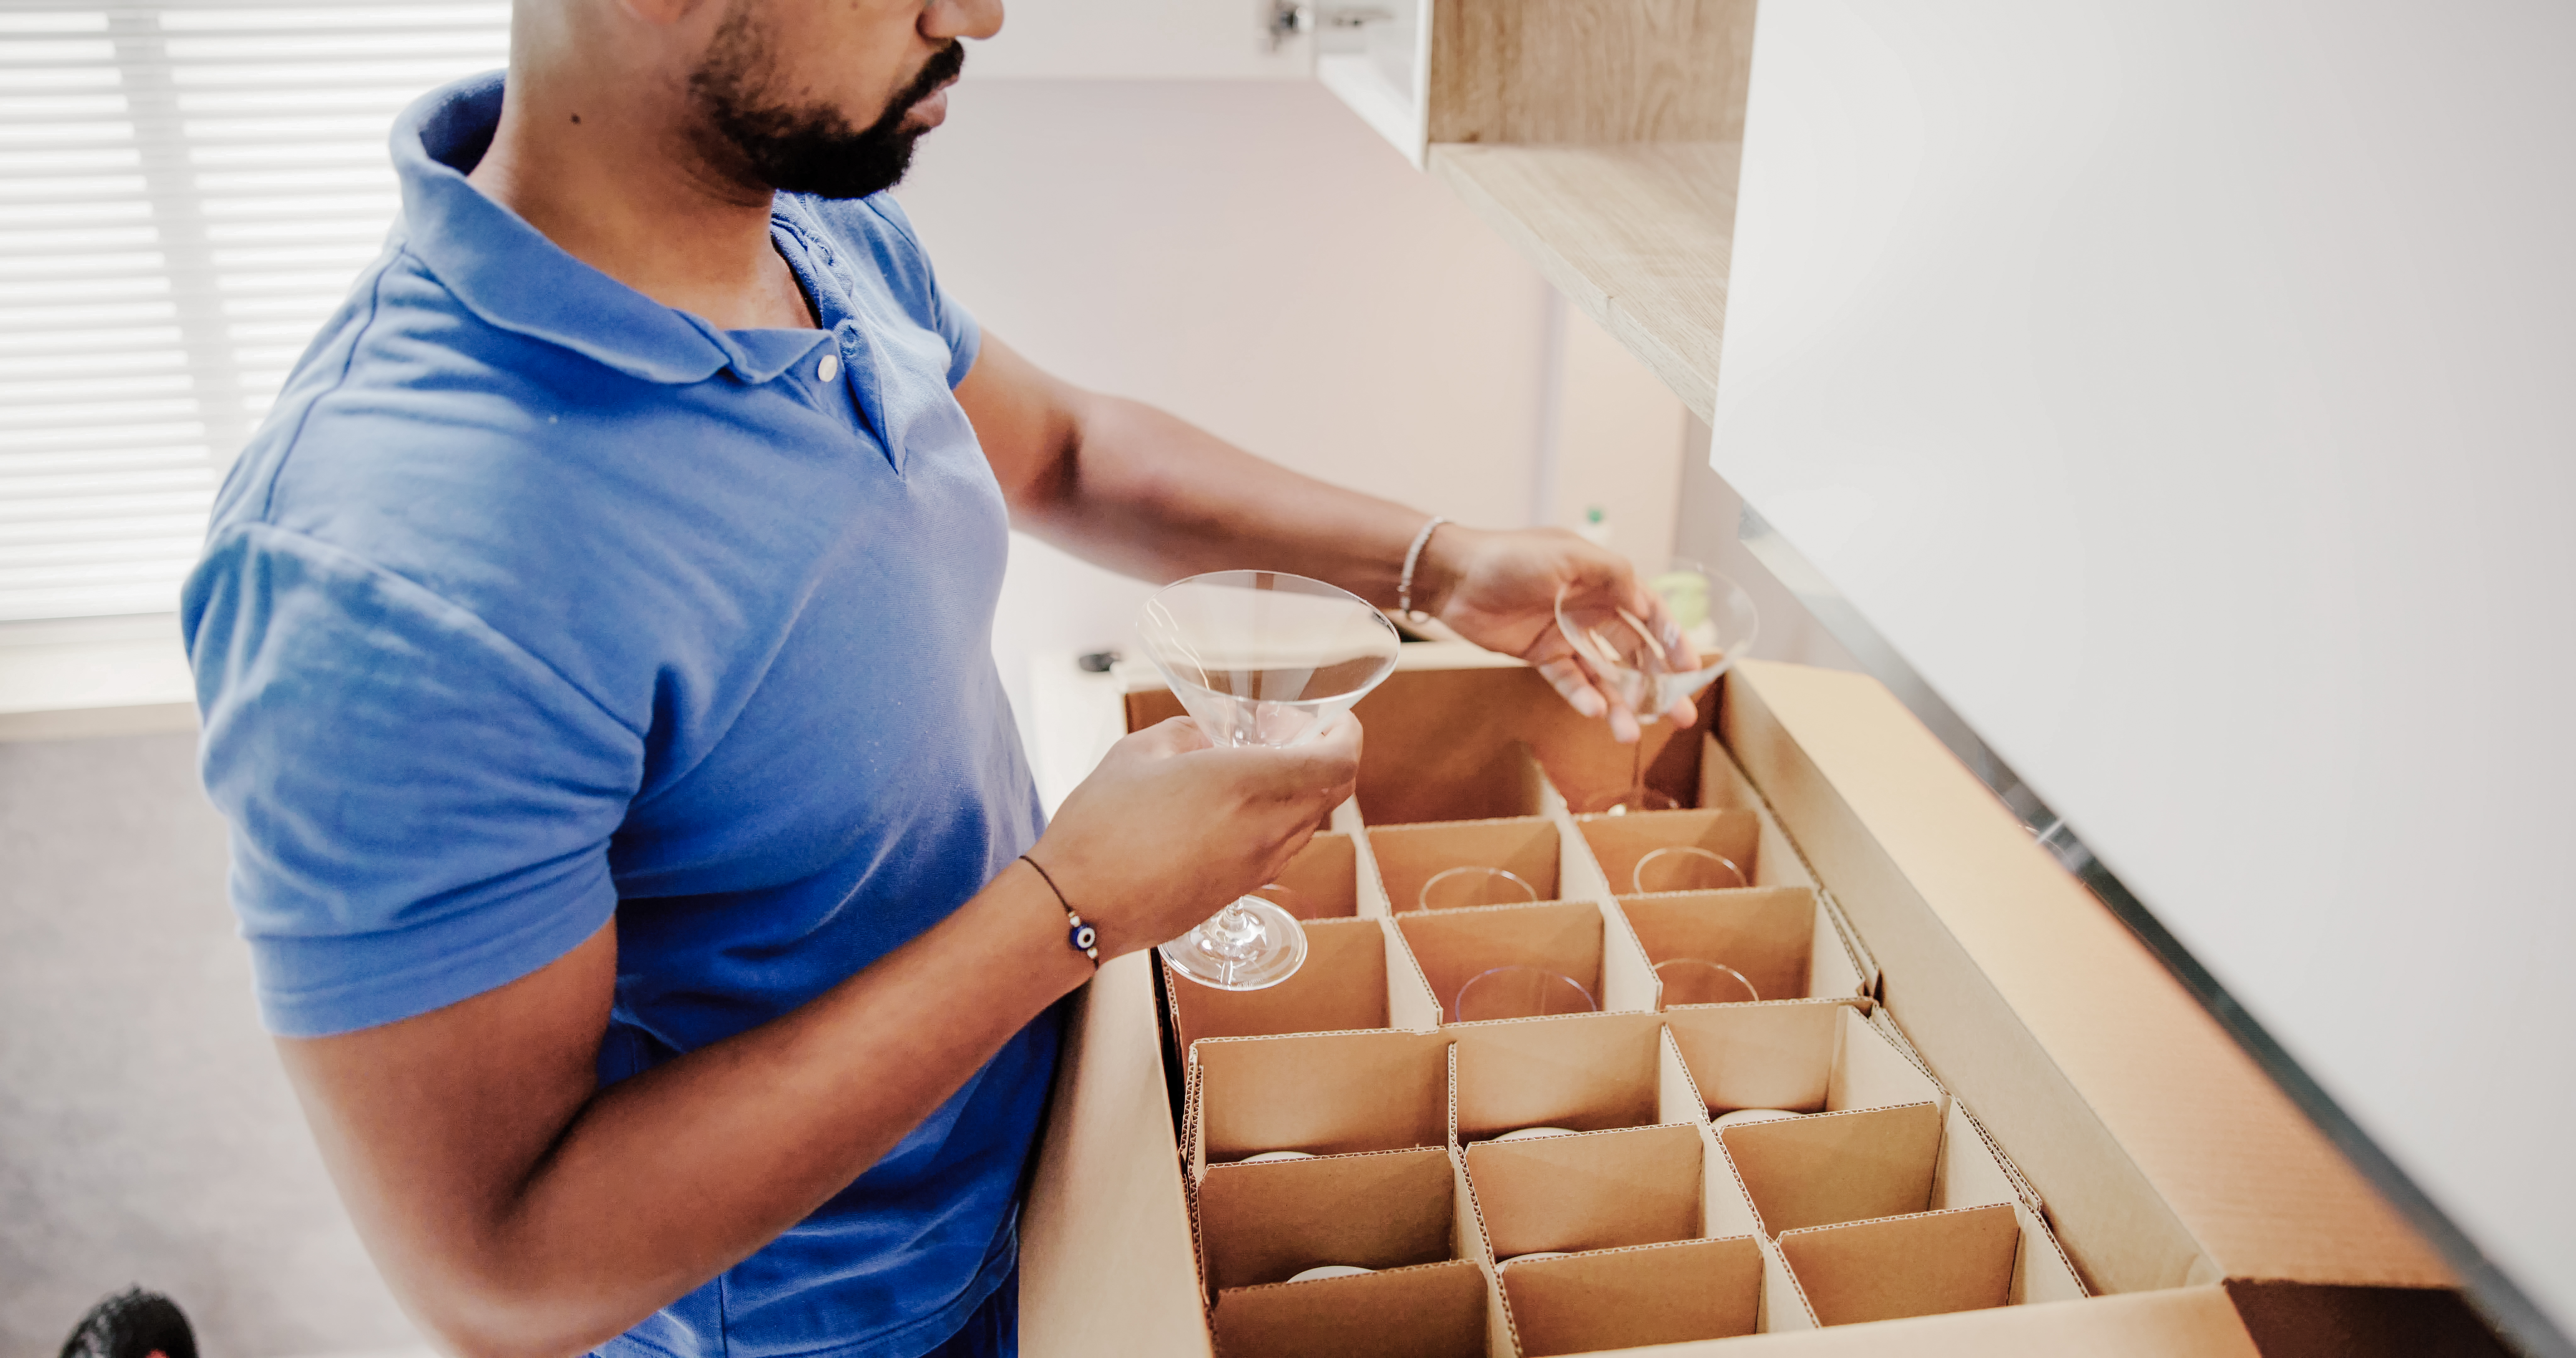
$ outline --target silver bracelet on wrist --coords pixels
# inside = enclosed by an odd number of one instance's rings
[[[1425,616],[1412,608],[1412,588],[1417,566],[1421,555],[1436,528],[1452,520],[1444,516],[1433,516],[1415,535],[1404,557],[1399,585],[1397,611],[1413,621],[1422,621]]]

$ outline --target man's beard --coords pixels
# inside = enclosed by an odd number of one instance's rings
[[[909,87],[897,95],[872,126],[856,130],[838,110],[820,104],[799,107],[770,102],[763,82],[778,68],[765,30],[753,19],[763,6],[755,3],[739,5],[723,22],[689,83],[691,94],[729,158],[737,157],[747,172],[773,190],[840,199],[861,198],[895,186],[907,172],[915,143],[926,130],[902,127],[912,107],[962,70],[965,50],[955,39],[932,57]]]

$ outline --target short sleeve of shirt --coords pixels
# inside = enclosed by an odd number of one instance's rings
[[[264,1021],[281,1036],[317,1036],[393,1022],[490,990],[560,957],[611,919],[617,900],[606,849],[642,777],[643,737],[534,655],[440,596],[329,544],[256,522],[219,533],[187,587],[188,641],[205,719],[202,769],[208,791],[233,825],[233,897],[250,945]]]

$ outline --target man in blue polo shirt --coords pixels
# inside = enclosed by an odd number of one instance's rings
[[[205,720],[205,781],[233,825],[233,887],[267,1020],[359,1230],[411,1314],[458,1352],[891,1357],[1012,1350],[1017,1200],[1057,1052],[1052,1007],[1097,965],[1069,939],[1077,908],[1104,959],[1170,938],[1273,872],[1352,785],[1355,725],[1296,750],[1216,750],[1179,722],[1129,737],[1044,827],[988,647],[1012,522],[1149,578],[1248,564],[1323,577],[1392,606],[1405,591],[1474,638],[1536,662],[1583,711],[1609,711],[1548,625],[1560,587],[1641,593],[1625,564],[1562,533],[1481,533],[1293,475],[1148,408],[1064,386],[986,335],[942,289],[888,188],[939,118],[966,39],[1000,26],[996,0],[521,0],[510,71],[437,90],[406,113],[392,139],[405,210],[388,249],[317,339],[225,487],[183,614]]]

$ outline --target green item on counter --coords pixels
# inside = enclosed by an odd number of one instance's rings
[[[1710,614],[1709,581],[1704,575],[1680,570],[1654,577],[1649,581],[1650,588],[1664,603],[1675,625],[1687,633],[1709,619]]]

